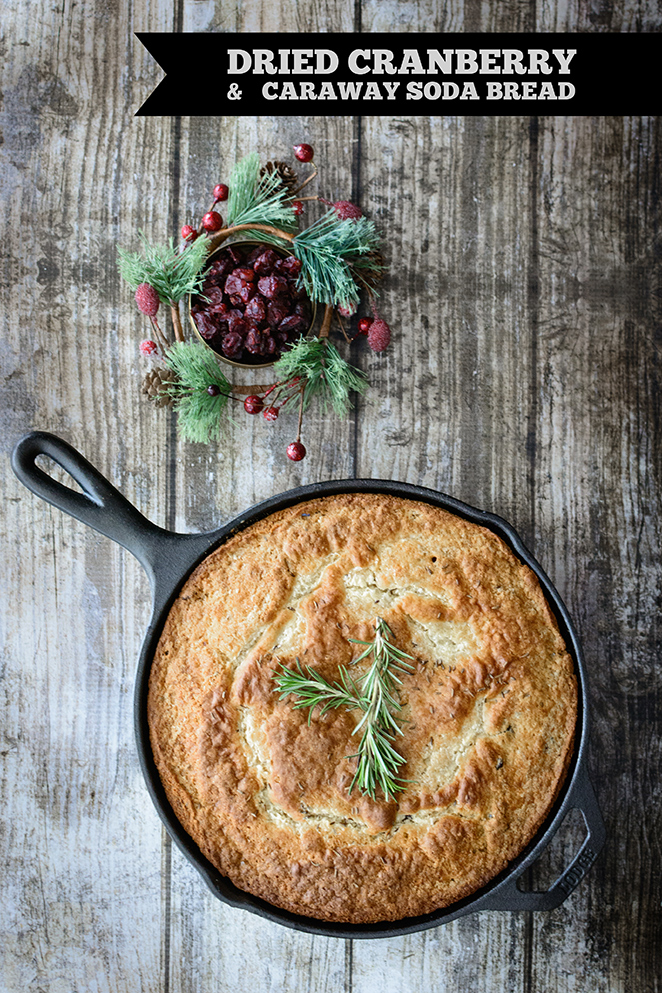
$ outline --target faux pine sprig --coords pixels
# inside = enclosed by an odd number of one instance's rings
[[[330,209],[321,218],[295,237],[293,241],[293,252],[302,263],[301,284],[311,298],[321,303],[353,310],[359,301],[359,289],[348,261],[377,249],[379,242],[373,223],[363,217],[340,219],[334,209]]]
[[[292,203],[290,191],[283,186],[277,173],[273,172],[260,176],[261,165],[258,154],[252,152],[237,163],[230,175],[227,215],[228,227],[253,224],[270,225],[288,232],[295,231],[297,227],[297,218]]]
[[[181,226],[182,243],[153,244],[141,233],[141,252],[118,251],[118,270],[134,291],[137,307],[151,322],[153,334],[141,342],[139,351],[153,362],[143,381],[143,391],[160,405],[174,406],[183,439],[205,443],[220,437],[228,420],[229,400],[242,402],[247,414],[262,414],[269,423],[298,406],[297,438],[286,447],[289,459],[299,462],[307,454],[301,439],[302,415],[314,400],[341,417],[352,407],[352,394],[363,394],[369,385],[365,374],[343,356],[329,338],[335,317],[347,344],[365,334],[372,352],[382,352],[390,343],[391,329],[375,310],[376,285],[385,270],[374,225],[364,217],[361,208],[347,200],[330,201],[320,196],[300,196],[304,189],[318,174],[312,146],[303,143],[293,146],[296,160],[311,168],[303,180],[288,163],[273,160],[262,165],[256,152],[243,157],[231,171],[228,184],[214,185],[211,205],[198,224]],[[216,358],[238,365],[273,365],[277,381],[248,388],[228,381]],[[183,298],[190,298],[190,315],[199,339],[187,342],[178,307]],[[325,203],[329,209],[301,230],[304,201]],[[355,316],[362,292],[366,294],[373,315],[355,319],[348,334],[343,322]],[[175,346],[157,317],[161,303],[170,307]],[[306,297],[323,316],[318,331],[312,326],[301,336],[310,319]],[[236,245],[222,251],[226,239],[263,244],[257,251]],[[218,252],[208,273],[210,254]]]
[[[361,793],[375,800],[379,789],[387,801],[406,788],[406,781],[397,774],[405,761],[392,745],[396,735],[402,732],[395,716],[401,709],[401,704],[395,696],[397,685],[401,683],[398,673],[413,671],[413,667],[407,660],[412,658],[393,644],[393,633],[385,621],[378,616],[375,623],[375,640],[367,642],[350,639],[354,643],[365,646],[364,651],[352,662],[353,666],[372,655],[372,663],[362,676],[354,680],[346,667],[340,666],[340,681],[329,682],[311,667],[302,667],[297,658],[297,670],[284,669],[275,675],[276,689],[282,700],[291,695],[299,697],[293,705],[296,709],[310,708],[309,724],[315,707],[320,707],[320,715],[342,706],[363,711],[363,716],[352,733],[362,733],[357,753],[348,757],[357,759],[357,768],[349,788],[349,793],[357,785]]]
[[[331,406],[338,416],[345,417],[351,407],[351,393],[364,394],[368,387],[368,380],[364,373],[344,360],[335,346],[326,338],[302,339],[284,351],[282,357],[274,366],[274,371],[279,380],[288,381],[299,378],[305,383],[303,394],[303,409],[306,410],[312,400],[319,398],[324,408]]]
[[[165,245],[152,244],[141,231],[139,235],[143,249],[142,253],[129,253],[118,247],[118,267],[120,274],[136,293],[136,301],[140,310],[151,318],[162,344],[168,345],[168,340],[163,334],[156,320],[159,303],[169,306],[176,340],[183,341],[184,337],[178,303],[185,297],[200,291],[203,279],[203,272],[209,252],[209,239],[205,236],[198,238],[184,251],[175,247],[172,239]]]
[[[163,385],[163,392],[170,396],[178,416],[179,427],[184,438],[192,442],[207,443],[218,434],[219,424],[225,420],[228,403],[231,396],[231,386],[211,352],[200,345],[177,342],[168,349],[165,359],[166,364],[176,375],[176,381]]]
[[[135,292],[140,284],[147,283],[155,289],[161,302],[166,305],[177,303],[189,294],[198,292],[201,288],[203,273],[209,250],[209,240],[204,236],[198,239],[184,252],[175,246],[171,238],[167,244],[160,245],[151,243],[141,231],[139,235],[143,249],[142,253],[130,253],[118,248],[118,266],[120,274]]]

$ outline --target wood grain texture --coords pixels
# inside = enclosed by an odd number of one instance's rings
[[[1,75],[2,317],[2,542],[0,696],[1,991],[9,993],[185,993],[210,990],[375,993],[430,989],[496,993],[660,993],[662,687],[660,676],[660,346],[660,120],[634,118],[309,118],[145,119],[132,116],[161,73],[132,35],[136,30],[275,31],[657,31],[662,25],[655,0],[507,0],[503,2],[335,0],[331,2],[188,0],[58,6],[9,0]],[[301,935],[218,903],[163,833],[143,785],[133,741],[131,701],[135,661],[149,610],[147,584],[130,555],[28,494],[12,476],[7,456],[17,438],[30,428],[50,429],[70,440],[153,521],[182,531],[213,528],[255,502],[303,482],[359,475],[400,479],[440,489],[510,519],[559,587],[584,640],[593,716],[591,767],[611,838],[599,862],[562,907],[548,914],[483,913],[424,933],[391,940],[353,942]],[[384,232],[391,269],[379,303],[394,332],[394,345],[380,357],[355,344],[351,353],[369,375],[373,388],[345,423],[313,412],[303,427],[308,458],[297,466],[282,458],[294,417],[271,427],[242,416],[218,445],[196,446],[179,441],[173,417],[142,402],[137,345],[146,329],[115,269],[116,245],[134,247],[138,228],[161,241],[207,207],[208,192],[247,150],[282,157],[301,138],[315,145],[323,173],[319,193],[356,198]],[[545,887],[567,865],[584,832],[574,813],[526,883]]]

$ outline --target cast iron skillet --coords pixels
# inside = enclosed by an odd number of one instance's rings
[[[149,576],[153,598],[152,617],[142,646],[135,686],[134,715],[138,751],[148,791],[165,826],[179,848],[200,873],[214,894],[222,901],[297,930],[317,934],[349,938],[390,937],[424,930],[480,910],[549,910],[562,904],[592,865],[605,842],[605,828],[587,772],[588,706],[585,672],[579,642],[568,612],[549,579],[521,542],[515,531],[501,518],[470,507],[450,497],[422,487],[387,480],[343,480],[314,484],[293,489],[263,502],[214,532],[199,534],[179,534],[159,528],[143,517],[107,480],[68,443],[48,433],[34,432],[21,439],[14,449],[12,463],[16,476],[35,494],[124,546],[138,558]],[[548,817],[528,847],[495,879],[472,895],[434,913],[392,922],[357,925],[319,921],[282,910],[238,889],[207,861],[178,821],[168,801],[153,760],[148,731],[146,708],[150,664],[169,608],[194,567],[230,535],[276,511],[310,498],[348,492],[381,493],[424,501],[494,531],[537,576],[575,663],[579,689],[578,720],[573,759],[564,787]],[[546,847],[570,809],[580,809],[588,834],[571,863],[547,892],[521,891],[516,882]],[[34,463],[39,455],[49,456],[81,486],[82,494],[56,481]]]

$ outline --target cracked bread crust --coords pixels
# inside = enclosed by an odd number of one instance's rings
[[[536,834],[560,789],[571,758],[577,706],[575,669],[535,576],[493,532],[426,503],[377,494],[346,494],[303,502],[249,526],[212,552],[188,579],[167,618],[151,668],[147,711],[154,757],[172,808],[207,859],[241,888],[287,911],[324,920],[351,923],[390,921],[433,912],[473,893],[505,868]],[[409,781],[395,803],[348,793],[355,766],[357,712],[341,709],[323,714],[293,709],[293,699],[279,700],[272,674],[282,665],[293,667],[297,658],[332,681],[360,652],[348,639],[372,640],[376,615],[390,624],[397,646],[415,658],[414,672],[402,675],[400,721],[403,733],[394,744],[407,762],[400,773]],[[370,663],[356,663],[357,676]]]

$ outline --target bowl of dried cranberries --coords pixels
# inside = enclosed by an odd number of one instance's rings
[[[310,331],[315,317],[315,310],[304,291],[297,285],[301,269],[301,262],[285,249],[258,241],[242,241],[222,246],[209,256],[200,295],[191,296],[189,303],[191,321],[198,337],[226,362],[236,366],[256,368],[271,365],[280,358],[283,349]]]

